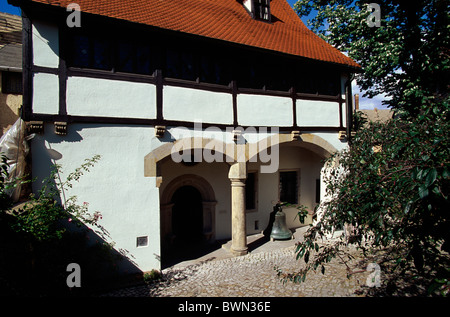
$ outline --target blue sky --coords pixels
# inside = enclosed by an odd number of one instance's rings
[[[363,109],[372,109],[375,107],[381,109],[385,107],[381,104],[382,99],[383,101],[383,96],[375,97],[372,99],[362,98],[361,95],[363,95],[359,92],[359,88],[355,85],[357,84],[353,84],[353,93],[360,93],[360,108]],[[0,0],[0,12],[7,12],[13,14],[20,15],[20,9],[16,7],[12,6],[7,3],[7,0]],[[298,1],[296,0],[287,0],[288,3],[293,7],[293,5]],[[303,19],[303,22],[306,24],[307,17]]]
[[[20,9],[11,5],[8,4],[7,0],[0,0],[0,12],[5,12],[13,14],[20,15]]]

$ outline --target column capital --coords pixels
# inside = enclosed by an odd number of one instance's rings
[[[237,162],[233,164],[230,167],[228,176],[230,180],[245,180],[247,177],[247,169],[246,162]]]
[[[237,178],[230,178],[232,188],[233,187],[245,187],[245,180],[247,179]]]

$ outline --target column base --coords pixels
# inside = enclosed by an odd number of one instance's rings
[[[232,241],[228,241],[228,242],[222,245],[222,248],[229,252],[235,256],[240,256],[248,254],[248,248],[243,248],[237,249],[237,250],[233,248],[232,243]]]
[[[233,248],[233,245],[230,249],[230,251],[233,255],[238,256],[242,256],[248,254],[248,248],[242,249],[237,249],[237,250]]]

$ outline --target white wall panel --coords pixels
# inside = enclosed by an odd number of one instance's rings
[[[37,191],[41,180],[48,176],[54,163],[60,164],[62,168],[60,175],[62,180],[66,179],[67,175],[83,164],[85,159],[91,158],[96,154],[101,155],[100,161],[86,173],[65,192],[65,199],[76,195],[79,204],[89,203],[89,212],[99,211],[102,215],[99,224],[105,227],[109,234],[111,241],[106,242],[114,242],[117,250],[123,249],[142,270],[148,270],[160,267],[160,262],[156,257],[161,255],[160,250],[159,225],[159,191],[155,184],[155,177],[144,177],[144,171],[143,158],[152,148],[153,129],[149,127],[120,125],[116,126],[105,125],[73,124],[69,125],[67,135],[62,138],[55,135],[53,125],[49,124],[45,126],[44,135],[38,135],[33,139],[32,154],[32,161],[33,176],[39,179],[33,183],[33,191]],[[148,236],[148,247],[136,247],[136,239],[140,236]]]
[[[312,126],[339,127],[340,123],[339,112],[339,103],[335,102],[330,102],[310,100],[297,100],[296,104],[297,110],[297,126]]]
[[[240,94],[237,99],[238,119],[239,125],[248,126],[293,126],[292,98],[258,95]]]
[[[179,87],[165,86],[163,90],[163,113],[164,119],[173,120],[210,123],[233,124],[233,116],[232,95],[228,93],[213,92]]]
[[[41,114],[58,114],[59,108],[59,80],[57,75],[44,73],[35,73],[33,76],[33,112]]]
[[[48,67],[57,68],[59,64],[59,43],[58,28],[54,25],[46,23],[48,22],[33,21],[32,33],[33,55],[33,61],[34,65]]]
[[[69,77],[67,84],[67,110],[69,115],[99,116],[152,119],[156,118],[156,86],[151,84],[101,79],[81,77]]]

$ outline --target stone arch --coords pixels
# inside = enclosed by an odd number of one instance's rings
[[[203,234],[206,241],[211,242],[215,240],[215,207],[217,203],[213,189],[209,182],[202,177],[194,174],[185,174],[177,177],[168,183],[163,192],[160,199],[161,227],[161,235],[163,240],[163,244],[170,244],[171,237],[173,236],[172,227],[172,212],[173,204],[171,200],[175,192],[180,188],[184,186],[191,186],[198,190],[202,198],[203,226]]]
[[[293,145],[301,147],[308,149],[322,157],[327,158],[337,151],[335,147],[327,141],[321,137],[313,134],[302,134],[295,139],[294,140],[291,134],[275,134],[277,135],[270,136],[257,142],[257,144],[250,145],[255,149],[256,147],[256,151],[251,149],[248,150],[248,161],[249,161],[261,152],[271,148],[271,147],[283,144],[291,143]]]
[[[166,143],[155,149],[145,156],[144,161],[144,177],[157,177],[157,163],[168,157],[170,157],[174,149],[181,148],[184,150],[207,149],[213,149],[220,152],[224,155],[223,162],[233,162],[235,159],[235,155],[234,144],[228,144],[216,139],[197,137],[192,137],[188,138],[183,138],[172,142]],[[226,153],[233,153],[233,157],[228,156]],[[222,152],[218,150],[222,148]]]
[[[242,151],[237,150],[237,145],[233,143],[225,143],[216,139],[197,137],[178,139],[174,142],[166,143],[155,149],[145,156],[144,161],[144,177],[155,177],[159,176],[157,170],[157,163],[171,156],[174,147],[178,147],[184,150],[207,149],[223,149],[224,162],[232,163],[237,161],[238,156]],[[327,141],[318,135],[306,133],[299,135],[295,140],[291,134],[286,133],[284,134],[277,134],[268,137],[255,143],[249,144],[242,144],[245,155],[245,160],[248,161],[257,155],[262,151],[277,145],[290,142],[294,145],[300,146],[308,149],[322,157],[327,158],[337,151],[335,147]]]
[[[169,183],[164,190],[161,196],[161,203],[164,204],[170,203],[171,198],[177,189],[183,186],[187,186],[187,185],[195,187],[201,193],[203,201],[215,201],[215,196],[214,191],[211,185],[202,177],[198,175],[192,174],[185,174],[175,178],[171,181]]]

